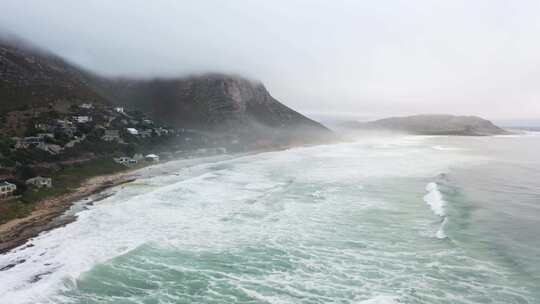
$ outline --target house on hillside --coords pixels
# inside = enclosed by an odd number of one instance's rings
[[[54,139],[55,137],[53,133],[39,133],[37,136],[41,138],[46,139],[44,138]]]
[[[130,164],[129,163],[130,158],[128,157],[122,156],[124,157],[114,158],[114,161],[119,164],[126,165]]]
[[[5,200],[10,198],[13,197],[14,194],[17,189],[17,186],[14,184],[10,183],[6,181],[2,181],[1,183],[0,181],[0,200]]]
[[[105,134],[102,136],[102,140],[110,142],[111,141],[119,141],[120,139],[119,130],[105,130]]]
[[[79,106],[81,109],[85,109],[89,110],[94,108],[93,104],[91,103],[84,103]]]
[[[113,160],[117,163],[127,166],[136,165],[138,162],[138,160],[136,159],[123,156],[123,157],[116,158]]]
[[[46,146],[43,137],[35,136],[31,136],[33,137],[25,137],[19,140],[19,142],[15,145],[17,149],[18,148],[23,148],[25,149],[31,147],[35,147],[40,149],[44,149]]]
[[[93,120],[92,117],[88,116],[84,116],[78,115],[80,116],[73,116],[73,120],[77,122],[78,123],[87,123]]]
[[[134,128],[126,128],[126,131],[131,135],[138,136],[139,134],[138,130]]]
[[[114,111],[118,113],[122,114],[126,113],[124,111],[124,108],[122,107],[116,107],[115,106]]]
[[[155,154],[149,154],[145,156],[145,160],[148,162],[159,162],[160,160],[159,156],[158,156]]]
[[[38,176],[37,177],[31,178],[27,180],[26,179],[26,184],[29,185],[39,188],[51,188],[52,186],[52,179],[50,178]]]
[[[44,141],[43,137],[35,136],[31,137],[24,137],[22,140],[22,144],[26,146],[33,145],[38,145],[43,143]]]

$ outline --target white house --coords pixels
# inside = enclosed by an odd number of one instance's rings
[[[138,130],[134,128],[126,128],[126,131],[130,134],[136,136],[140,135],[139,134]]]
[[[122,107],[115,107],[114,110],[118,113],[124,114],[124,108]]]
[[[93,109],[93,107],[94,107],[92,103],[84,103],[79,106],[79,107],[83,109]]]
[[[31,178],[27,180],[26,179],[26,184],[34,186],[40,188],[46,187],[47,188],[51,188],[52,186],[52,180],[53,179],[44,177],[38,176],[37,177]]]
[[[78,123],[86,123],[92,121],[92,117],[86,116],[73,116],[73,119]]]
[[[0,200],[4,200],[9,198],[12,197],[17,188],[18,187],[14,184],[10,183],[6,181],[2,181],[1,183],[0,181]]]
[[[159,162],[159,156],[158,156],[154,154],[149,154],[145,156],[145,160],[149,162]]]

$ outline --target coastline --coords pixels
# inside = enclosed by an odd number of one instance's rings
[[[76,221],[77,215],[64,215],[76,202],[111,188],[134,181],[139,175],[138,171],[144,168],[149,168],[155,165],[148,166],[132,168],[127,170],[110,174],[92,177],[86,180],[78,187],[73,192],[45,199],[37,207],[31,214],[23,218],[17,218],[0,225],[0,255],[4,254],[18,247],[25,245],[28,241],[42,233],[61,227]],[[329,143],[310,144],[277,147],[253,150],[243,154],[237,154],[237,156],[279,151],[286,150],[295,147],[306,147]],[[181,159],[174,159],[158,163],[160,164]]]
[[[112,174],[93,177],[86,180],[73,192],[54,197],[48,198],[39,203],[35,210],[29,216],[12,220],[4,224],[0,225],[0,254],[3,254],[11,250],[27,243],[30,239],[35,237],[42,233],[68,224],[76,220],[76,216],[68,216],[60,218],[64,213],[72,207],[75,202],[110,188],[133,181],[136,177],[136,173],[130,170]]]

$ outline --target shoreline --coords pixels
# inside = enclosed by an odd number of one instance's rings
[[[163,164],[172,161],[182,160],[180,159],[172,159],[148,166],[133,168],[123,171],[107,175],[103,175],[92,177],[86,180],[77,188],[73,192],[54,197],[48,198],[41,202],[31,214],[23,218],[18,218],[0,225],[0,255],[6,254],[12,250],[27,244],[31,239],[36,237],[43,233],[59,228],[74,222],[78,217],[75,215],[66,215],[66,213],[76,202],[114,187],[134,181],[139,177],[138,171],[144,168],[150,168],[156,165]],[[307,147],[327,144],[326,142],[312,145],[302,145],[275,147],[271,149],[258,149],[247,152],[242,155],[247,155],[287,150],[292,148]]]
[[[134,181],[138,175],[131,170],[129,170],[108,175],[98,176],[90,178],[85,181],[73,192],[54,197],[48,198],[39,203],[35,210],[29,215],[23,218],[15,219],[0,225],[0,255],[8,252],[20,246],[24,245],[31,239],[42,233],[64,226],[76,220],[76,215],[69,215],[62,218],[62,216],[78,201],[113,187]]]

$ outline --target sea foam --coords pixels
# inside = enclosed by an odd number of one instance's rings
[[[431,182],[426,186],[426,190],[428,194],[424,196],[424,200],[431,208],[434,213],[439,216],[443,217],[447,214],[445,212],[445,207],[446,203],[444,200],[437,184],[433,182]]]
[[[424,196],[424,201],[430,206],[432,211],[437,215],[443,219],[443,220],[438,230],[435,235],[438,239],[443,239],[447,238],[445,231],[445,227],[448,221],[445,208],[446,204],[442,194],[439,189],[439,186],[434,182],[430,182],[426,187],[426,191],[429,193]]]
[[[398,303],[396,297],[388,296],[379,296],[363,301],[362,301],[358,304],[396,304]]]

